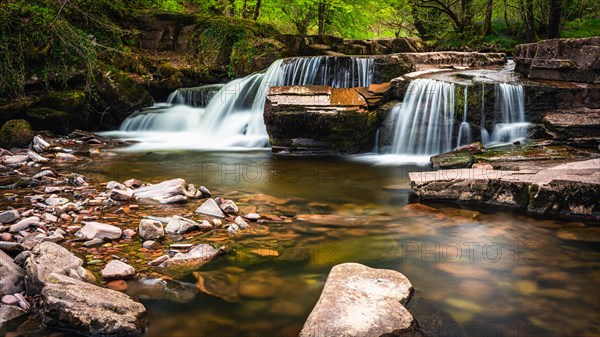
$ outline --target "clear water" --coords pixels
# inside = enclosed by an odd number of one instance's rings
[[[379,166],[353,158],[274,158],[269,152],[180,152],[123,153],[80,165],[79,169],[98,181],[123,180],[133,177],[152,182],[181,177],[192,183],[209,187],[213,193],[235,200],[244,212],[255,211],[281,218],[268,223],[255,225],[253,230],[232,238],[221,232],[206,236],[195,234],[185,237],[183,242],[227,244],[233,249],[230,253],[204,266],[200,271],[205,278],[220,280],[218,288],[227,300],[202,293],[181,304],[158,293],[131,293],[140,298],[149,311],[148,336],[296,336],[319,296],[330,268],[336,264],[351,261],[402,272],[411,280],[416,290],[415,302],[428,301],[433,310],[452,317],[456,323],[439,326],[444,335],[475,336],[586,336],[599,335],[600,302],[598,296],[600,253],[599,245],[560,239],[556,234],[564,228],[578,228],[595,224],[576,221],[539,218],[501,208],[461,208],[453,205],[430,203],[425,206],[405,206],[414,201],[407,180],[408,171],[428,169],[418,165]],[[138,213],[118,217],[123,227],[136,228],[142,215],[190,214],[201,201],[195,201],[186,205],[164,206],[142,205]],[[133,264],[142,255],[138,270],[153,276],[153,269],[143,266],[148,257],[139,253],[140,243],[134,240],[121,249],[104,252],[130,258]],[[16,323],[2,331],[41,336],[51,334],[33,320],[18,328]],[[267,248],[279,251],[280,257],[259,258],[248,252],[257,248]],[[197,280],[191,275],[181,280],[194,287]],[[69,333],[53,331],[57,337]]]

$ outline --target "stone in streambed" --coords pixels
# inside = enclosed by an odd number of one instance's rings
[[[153,279],[147,278],[145,279],[129,281],[127,285],[127,289],[126,293],[129,295],[142,300],[166,300],[181,303],[189,303],[198,294],[199,289],[193,284],[167,279]]]
[[[12,305],[0,305],[0,327],[9,322],[17,318],[26,314],[26,312],[20,308],[16,306]]]
[[[9,228],[9,232],[12,233],[17,233],[26,229],[30,227],[31,225],[36,224],[40,221],[39,217],[33,216],[35,217],[29,217],[21,220],[15,224],[10,226]]]
[[[10,295],[21,292],[25,289],[23,280],[24,276],[24,270],[16,264],[10,256],[0,250],[0,294]]]
[[[106,279],[123,279],[131,277],[135,274],[135,268],[123,262],[116,260],[111,260],[104,268],[101,273],[102,277]]]
[[[225,216],[218,204],[216,203],[214,199],[210,198],[209,197],[202,205],[196,209],[196,213],[202,214],[218,218],[224,218]]]
[[[206,244],[199,244],[192,249],[187,253],[179,253],[172,258],[162,263],[159,267],[164,269],[165,273],[177,278],[185,276],[198,269],[215,258],[221,253],[221,249],[216,249],[210,245]]]
[[[219,205],[219,207],[224,213],[229,214],[234,214],[239,212],[239,209],[237,205],[231,200],[227,200]]]
[[[134,301],[128,296],[122,293],[93,285],[63,275],[52,273],[48,278],[42,292],[42,308],[40,313],[44,324],[49,327],[60,327],[74,330],[85,335],[119,336],[130,335],[138,335],[144,332],[143,317],[146,311],[143,305]]]
[[[51,273],[66,274],[72,269],[76,269],[84,264],[82,260],[64,248],[54,243],[48,242],[43,242],[35,246],[31,251],[31,255],[27,259],[24,266],[25,272],[25,284],[28,295],[35,295],[40,292],[47,278]]]
[[[14,222],[20,218],[20,213],[16,210],[10,210],[0,213],[0,223],[5,224]]]
[[[166,181],[153,185],[146,186],[133,190],[133,197],[139,200],[146,200],[152,202],[157,202],[165,204],[186,202],[188,197],[194,197],[193,193],[187,190],[187,183],[182,179],[179,178]]]
[[[139,236],[144,240],[155,240],[160,239],[165,236],[165,231],[161,222],[152,220],[145,219],[140,221],[139,227],[138,232],[139,230]]]
[[[374,269],[355,263],[346,263],[333,267],[328,277],[320,298],[307,320],[300,334],[301,337],[316,336],[366,336],[399,335],[410,332],[416,329],[416,322],[413,317],[404,306],[410,298],[413,288],[409,280],[399,272],[381,269]]]
[[[107,224],[96,222],[85,222],[84,225],[85,225],[76,235],[90,240],[95,238],[102,239],[108,239],[113,240],[121,238],[122,232],[120,228]]]
[[[178,216],[174,216],[170,218],[170,220],[165,228],[165,232],[172,234],[183,234],[195,229],[206,230],[210,230],[214,227],[207,221],[202,221],[199,223],[189,219]]]

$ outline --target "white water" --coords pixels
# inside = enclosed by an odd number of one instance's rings
[[[460,125],[457,140],[457,147],[467,145],[472,143],[472,141],[470,125],[467,121],[468,107],[468,87],[465,85],[464,90],[463,120]]]
[[[513,85],[504,83],[496,84],[495,111],[499,112],[501,117],[501,121],[495,124],[489,144],[495,144],[510,143],[526,139],[530,125],[525,118],[525,103],[523,87],[520,85]]]
[[[291,85],[328,85],[335,87],[369,86],[372,79],[373,60],[365,58],[341,57],[318,57],[277,60],[263,73],[256,73],[243,78],[234,80],[224,85],[178,89],[170,95],[167,104],[160,104],[133,114],[124,121],[118,131],[104,134],[140,142],[126,149],[132,151],[171,149],[233,150],[262,149],[268,148],[269,144],[263,116],[266,95],[270,86]]]
[[[395,134],[392,146],[392,154],[415,155],[432,155],[452,150],[452,135],[454,123],[454,84],[428,79],[416,79],[410,83],[402,103],[393,108],[392,113],[397,115],[396,120]]]

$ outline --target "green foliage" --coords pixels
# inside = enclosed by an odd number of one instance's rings
[[[16,120],[10,120],[5,123],[0,129],[0,147],[9,149],[13,147],[24,147],[28,145],[31,141],[34,136],[31,126],[26,120],[18,119]]]
[[[583,37],[587,37],[600,36],[600,19],[595,18],[593,19],[576,19],[572,21],[565,24],[564,30],[561,36],[570,38]]]

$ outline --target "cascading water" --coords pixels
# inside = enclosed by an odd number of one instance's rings
[[[495,124],[491,138],[490,144],[508,143],[525,139],[531,125],[525,120],[525,106],[524,91],[522,85],[513,85],[504,83],[496,84],[495,107],[495,111],[499,111],[501,118],[501,122]]]
[[[485,84],[481,82],[481,100],[480,121],[480,130],[481,140],[482,144],[488,144],[490,141],[490,137],[489,133],[485,127]]]
[[[141,141],[129,149],[137,150],[179,148],[200,149],[232,149],[265,148],[269,146],[268,137],[264,123],[263,116],[266,95],[270,86],[307,85],[329,85],[333,87],[344,87],[367,86],[371,84],[373,72],[373,60],[368,58],[318,56],[307,58],[292,58],[275,61],[264,73],[256,73],[243,78],[234,80],[224,85],[179,89],[170,95],[169,103],[156,105],[133,114],[122,123],[119,131],[106,134]]]
[[[468,88],[466,85],[464,88],[464,96],[463,115],[463,119],[460,125],[457,140],[457,147],[470,144],[472,143],[472,139],[471,134],[470,125],[467,121],[468,107]]]
[[[397,119],[392,149],[392,154],[425,155],[432,155],[452,150],[452,136],[454,124],[454,95],[455,85],[450,83],[427,79],[416,79],[409,84],[402,104],[395,107],[391,113],[397,114]]]

